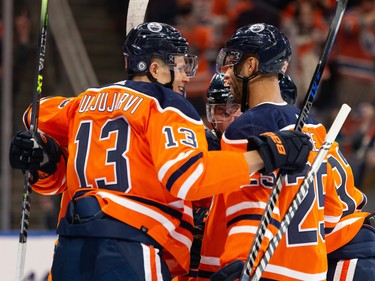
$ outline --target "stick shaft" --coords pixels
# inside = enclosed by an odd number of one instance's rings
[[[306,95],[304,101],[302,108],[294,129],[301,132],[308,116],[318,89],[321,78],[323,72],[329,57],[344,13],[346,8],[347,0],[338,0],[337,2],[336,11],[329,30],[324,48],[314,73],[313,77]],[[257,256],[267,228],[271,219],[272,214],[280,193],[285,177],[285,171],[280,171],[274,187],[271,192],[270,196],[265,208],[262,218],[258,227],[246,262],[243,269],[240,280],[244,281],[248,281]]]
[[[312,106],[312,103],[317,93],[319,85],[323,72],[325,68],[330,54],[343,16],[345,11],[348,0],[337,0],[336,12],[331,24],[324,47],[323,51],[316,68],[306,96],[305,97],[304,104],[296,124],[295,130],[301,131],[304,125],[309,113]]]
[[[39,52],[38,57],[37,73],[32,102],[32,109],[30,127],[30,132],[34,135],[38,127],[39,105],[41,96],[43,80],[43,75],[45,55],[47,34],[48,14],[48,0],[42,0],[41,6],[40,25],[39,45],[38,48]],[[31,202],[31,185],[29,181],[30,175],[30,171],[25,171],[24,191],[23,195],[21,220],[20,225],[20,229],[18,250],[16,268],[16,281],[18,281],[22,279],[24,273],[24,269],[26,252],[26,247],[28,232],[30,212]]]

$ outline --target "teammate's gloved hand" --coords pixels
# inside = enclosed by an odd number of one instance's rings
[[[228,264],[213,274],[211,275],[210,280],[213,281],[232,281],[237,279],[240,278],[244,266],[244,262],[240,260],[234,260],[234,261]]]
[[[293,170],[298,171],[302,171],[306,164],[309,153],[312,148],[312,145],[308,136],[298,131],[279,131],[274,133],[264,133],[257,137],[253,136],[248,139],[248,145],[247,147],[248,151],[253,150],[259,150],[259,151],[264,162],[264,168],[259,171],[265,174],[268,174],[279,168],[291,171]]]
[[[375,213],[373,213],[369,215],[365,218],[364,224],[366,224],[370,225],[375,228]]]
[[[193,235],[203,235],[205,225],[208,215],[209,208],[201,207],[197,207],[193,209],[194,227]]]
[[[32,174],[34,178],[38,173],[34,173],[38,170],[48,175],[53,174],[57,169],[57,165],[60,160],[62,153],[60,147],[54,139],[44,134],[35,133],[35,140],[30,131],[19,131],[13,139],[10,146],[9,157],[11,168],[20,169],[23,171],[29,170]],[[34,184],[38,179],[33,179]]]

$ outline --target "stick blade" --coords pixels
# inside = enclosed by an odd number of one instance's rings
[[[144,22],[146,12],[149,0],[130,0],[129,2],[127,16],[126,30],[126,34],[128,34],[131,29]]]

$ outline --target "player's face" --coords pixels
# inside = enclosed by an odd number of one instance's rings
[[[240,114],[241,116],[240,108],[239,104],[232,104],[228,110],[228,105],[224,103],[221,104],[208,104],[208,108],[209,112],[208,116],[208,121],[211,122],[215,129],[222,133],[224,132],[231,122],[232,123]]]
[[[173,65],[172,63],[169,65],[162,63],[157,77],[157,81],[162,84],[170,83],[172,79],[171,75],[171,71],[174,71],[174,76],[172,86],[173,91],[185,96],[185,84],[190,82],[190,74],[188,66],[186,64],[186,57],[182,56],[175,56],[173,60]]]
[[[240,110],[241,109],[238,109],[235,115],[231,115],[230,117],[223,121],[215,124],[215,127],[222,135],[224,132],[231,123],[242,114]]]
[[[231,94],[233,95],[233,102],[236,103],[240,104],[241,102],[241,97],[239,93],[242,93],[242,80],[235,76],[234,69],[234,65],[229,65],[226,69],[225,73],[224,74],[224,79],[226,82],[230,87]]]
[[[232,102],[241,104],[241,93],[243,93],[243,85],[245,79],[247,79],[254,73],[258,70],[258,60],[254,57],[251,56],[236,65],[228,65],[224,74],[224,79],[229,84],[233,98]],[[253,80],[258,79],[258,76],[251,79]],[[287,68],[287,63],[284,67]]]
[[[173,89],[176,92],[181,94],[185,96],[186,95],[185,90],[185,84],[190,82],[190,79],[187,72],[186,71],[186,64],[185,60],[183,56],[176,56],[175,59],[175,63],[176,65],[173,70],[174,70],[174,74]]]

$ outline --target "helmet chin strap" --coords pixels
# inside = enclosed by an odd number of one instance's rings
[[[244,112],[249,109],[248,102],[248,93],[247,88],[248,90],[248,85],[250,78],[248,77],[246,78],[241,78],[243,83],[242,84],[242,88],[241,105],[241,112],[245,113]]]
[[[146,75],[149,80],[154,83],[155,83],[159,82],[153,77],[149,71],[147,71]]]
[[[222,134],[218,129],[217,130],[215,126],[213,126],[213,129],[218,139],[220,140],[222,136]]]
[[[248,100],[248,85],[250,80],[263,73],[260,71],[259,70],[247,77],[245,77],[238,75],[236,69],[235,70],[235,76],[243,81],[242,86],[241,105],[241,112],[245,113],[244,112],[249,109]]]
[[[171,80],[170,82],[163,84],[157,81],[158,80],[154,78],[149,71],[146,74],[149,80],[154,83],[159,83],[163,85],[168,88],[172,89],[173,91],[173,83],[175,75],[174,74],[174,70],[170,70]]]
[[[171,70],[170,68],[171,81],[167,83],[163,84],[164,86],[173,90],[173,84],[175,75],[174,74],[174,70]]]

